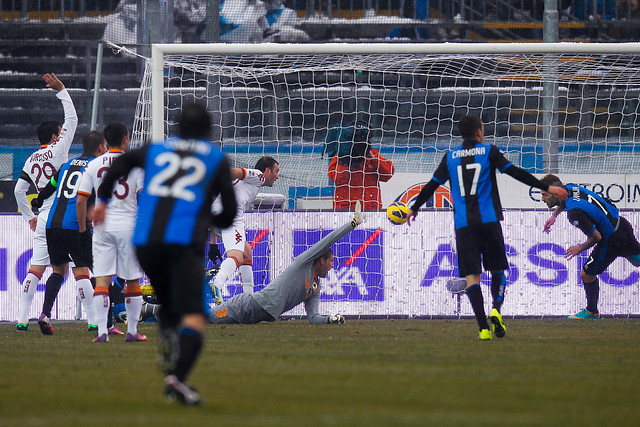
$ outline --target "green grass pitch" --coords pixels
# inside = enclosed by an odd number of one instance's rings
[[[157,325],[141,323],[140,330],[150,337],[148,343],[125,343],[123,337],[112,337],[108,344],[94,344],[83,322],[53,322],[55,336],[43,336],[33,321],[29,332],[17,333],[13,323],[0,323],[0,426],[201,426],[205,425],[248,426],[382,425],[477,426],[640,426],[640,319],[602,319],[594,321],[574,321],[559,318],[539,319],[507,319],[507,337],[489,342],[478,342],[475,320],[463,319],[348,320],[345,325],[310,326],[304,319],[252,325],[207,326],[204,351],[190,379],[208,404],[198,408],[163,403],[161,377],[156,367]]]

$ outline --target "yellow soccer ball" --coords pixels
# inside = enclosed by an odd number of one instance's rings
[[[155,298],[156,296],[155,291],[152,285],[148,284],[145,284],[140,286],[141,290],[143,296],[151,297]]]
[[[387,209],[387,215],[390,221],[394,224],[401,224],[405,223],[408,219],[410,209],[405,203],[401,202],[393,202]]]

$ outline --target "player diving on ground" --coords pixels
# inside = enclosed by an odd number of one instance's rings
[[[344,316],[337,314],[327,316],[318,314],[318,307],[321,293],[320,278],[325,278],[333,266],[334,257],[331,246],[354,229],[363,222],[364,216],[358,201],[352,220],[329,234],[300,255],[279,276],[263,289],[255,293],[246,293],[238,294],[217,307],[210,317],[211,324],[252,324],[264,321],[274,321],[280,318],[281,314],[290,310],[304,301],[308,321],[312,324],[328,324],[344,323]]]

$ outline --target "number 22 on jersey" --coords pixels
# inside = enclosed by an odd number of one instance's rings
[[[202,160],[192,156],[182,157],[175,153],[171,152],[166,152],[158,155],[154,160],[154,164],[162,169],[156,175],[152,177],[147,190],[149,194],[159,197],[170,197],[184,200],[188,202],[192,202],[196,199],[196,195],[189,187],[199,184],[206,175],[206,166]]]

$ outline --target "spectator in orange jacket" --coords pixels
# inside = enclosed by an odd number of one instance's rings
[[[356,201],[361,201],[364,209],[382,209],[379,181],[386,182],[393,176],[395,170],[392,162],[381,156],[377,150],[371,148],[369,127],[359,121],[341,128],[339,133],[336,154],[330,162],[328,172],[329,179],[336,185],[334,197],[334,209],[354,209]]]

